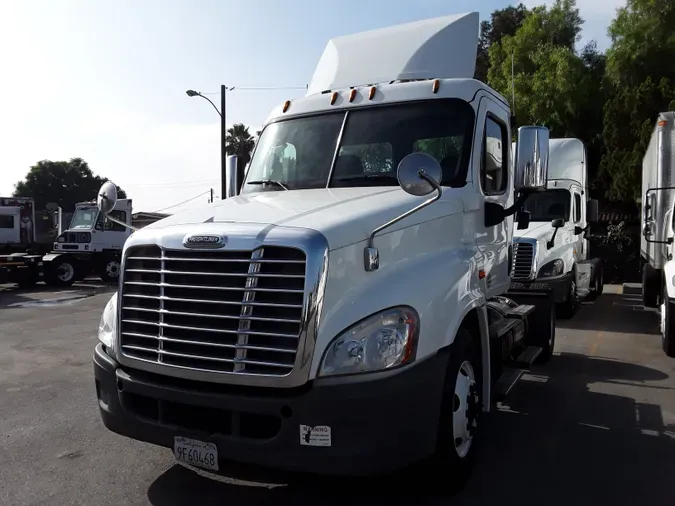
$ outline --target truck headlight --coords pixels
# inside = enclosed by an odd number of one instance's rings
[[[564,267],[564,263],[562,259],[556,259],[545,264],[539,271],[539,277],[548,277],[560,275],[563,273]]]
[[[117,329],[117,313],[118,293],[115,292],[106,305],[103,311],[98,328],[98,340],[107,347],[112,348],[114,343]]]
[[[378,371],[410,363],[415,359],[419,329],[418,314],[411,307],[395,307],[380,312],[368,317],[345,331],[331,342],[324,354],[319,371],[319,376],[326,376]]]

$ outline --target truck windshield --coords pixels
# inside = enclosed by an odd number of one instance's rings
[[[458,98],[372,107],[291,119],[270,124],[262,131],[241,193],[332,187],[397,186],[396,170],[401,159],[412,152],[424,152],[435,157],[443,169],[442,186],[461,186],[465,184],[472,139],[474,116],[472,106]]]
[[[93,229],[98,214],[98,210],[94,208],[77,208],[74,213],[70,223],[70,229]]]
[[[547,190],[543,192],[534,193],[529,196],[525,202],[524,206],[525,210],[531,212],[530,221],[537,222],[548,222],[558,218],[562,218],[566,221],[569,221],[570,211],[571,195],[569,191],[562,189],[556,190]]]

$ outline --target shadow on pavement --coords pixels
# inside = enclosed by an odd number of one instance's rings
[[[474,473],[462,491],[453,497],[431,497],[416,471],[361,480],[300,478],[288,486],[270,487],[240,483],[227,483],[176,465],[157,478],[148,489],[148,500],[155,506],[198,504],[202,506],[225,504],[236,506],[265,505],[343,505],[346,499],[351,506],[379,504],[395,505],[412,503],[416,505],[469,505],[580,506],[649,504],[653,506],[672,505],[672,478],[675,474],[675,428],[664,423],[660,406],[622,395],[631,389],[640,400],[650,396],[641,387],[659,387],[649,384],[669,379],[668,375],[658,370],[619,361],[574,354],[564,354],[554,357],[549,365],[526,375],[507,402],[485,419],[482,446],[478,448],[479,458]],[[436,481],[444,483],[445,477],[439,474]]]
[[[98,280],[83,280],[70,286],[58,287],[49,286],[40,283],[28,288],[21,288],[13,284],[0,285],[0,310],[5,309],[28,307],[43,306],[66,305],[80,299],[107,292],[112,292],[117,286],[116,282],[109,283]]]
[[[575,316],[569,320],[557,319],[556,327],[564,329],[603,331],[617,333],[659,334],[659,316],[656,310],[645,309],[642,305],[642,300],[640,295],[603,294],[599,299],[594,302],[584,303]]]

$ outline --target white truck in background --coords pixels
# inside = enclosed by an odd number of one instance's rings
[[[243,181],[236,181],[237,157],[229,158],[228,199],[158,221],[134,233],[124,245],[119,289],[103,309],[93,360],[97,400],[105,427],[122,435],[171,448],[178,461],[218,473],[227,461],[281,470],[343,475],[379,474],[399,469],[429,457],[442,469],[444,484],[466,477],[474,456],[481,418],[532,363],[550,359],[555,341],[555,308],[548,291],[510,291],[510,254],[516,214],[531,195],[546,189],[549,131],[542,127],[520,127],[515,160],[511,158],[511,115],[508,100],[474,77],[479,25],[478,12],[417,22],[330,40],[304,97],[287,101],[270,112]],[[99,209],[106,214],[116,202],[116,185],[106,182],[99,195]]]
[[[49,244],[41,244],[42,251],[35,251],[35,213],[32,199],[24,199],[25,203],[21,206],[0,206],[0,238],[6,237],[6,244],[15,248],[12,253],[0,255],[0,281],[14,283],[24,286],[30,286],[42,279],[47,284],[53,286],[67,286],[92,274],[99,276],[104,281],[116,281],[119,276],[121,251],[126,240],[131,234],[130,228],[132,217],[132,199],[119,199],[110,215],[112,219],[100,213],[95,202],[82,202],[77,204],[67,230],[61,231],[62,223],[56,223],[60,233],[55,237],[49,254]],[[57,216],[61,217],[60,207]]]
[[[673,208],[675,204],[675,111],[659,113],[642,165],[642,200],[641,204],[642,230],[640,249],[643,264],[642,277],[643,306],[660,309],[662,344],[664,352],[671,357],[675,357],[675,262],[673,258],[673,250],[675,215]]]
[[[590,257],[590,242],[587,237],[591,223],[598,221],[598,202],[589,196],[586,156],[586,148],[581,140],[573,138],[560,138],[549,140],[549,165],[546,191],[531,195],[524,204],[524,211],[529,213],[529,226],[525,229],[514,232],[512,281],[511,289],[520,291],[531,289],[551,291],[557,306],[556,317],[569,318],[573,317],[582,300],[595,298],[602,294],[604,281],[602,259]]]

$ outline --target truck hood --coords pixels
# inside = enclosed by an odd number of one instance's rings
[[[554,230],[550,222],[531,222],[529,228],[522,230],[514,230],[514,239],[522,238],[526,238],[538,240],[548,240],[552,235]],[[560,230],[557,234],[560,235]]]
[[[149,225],[144,229],[159,229],[176,226],[205,223],[222,223],[226,232],[226,223],[252,223],[270,226],[296,227],[317,230],[325,236],[331,249],[335,249],[365,240],[374,229],[429,198],[410,196],[398,187],[361,187],[261,192],[242,195],[176,214]],[[455,199],[442,200],[402,221],[387,231],[394,230],[461,211],[462,204]]]

